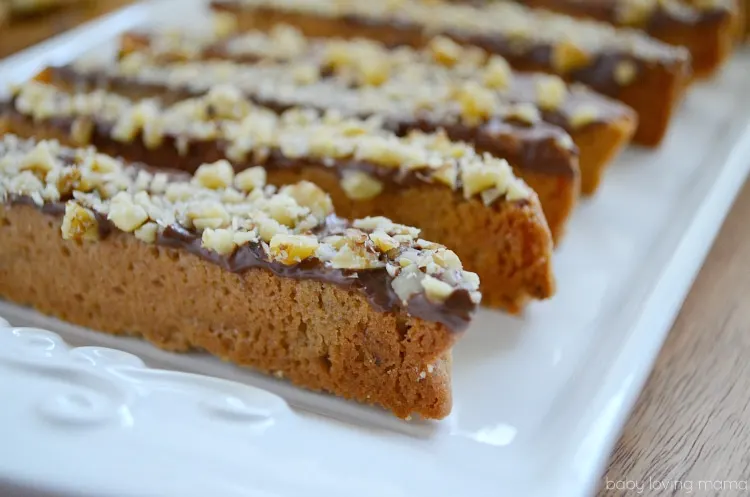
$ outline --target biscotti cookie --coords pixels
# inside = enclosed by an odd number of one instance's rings
[[[416,131],[400,138],[377,126],[377,122],[319,114],[308,110],[292,109],[279,114],[253,104],[228,87],[218,87],[202,97],[162,106],[156,99],[136,102],[103,91],[69,94],[50,86],[32,82],[20,87],[4,114],[5,127],[17,135],[56,138],[68,143],[92,144],[105,153],[155,166],[195,172],[204,163],[228,159],[237,171],[263,166],[248,173],[248,180],[282,185],[303,180],[313,181],[331,194],[338,213],[349,218],[383,215],[402,223],[420,226],[425,237],[450,244],[469,268],[479,273],[484,282],[485,303],[517,313],[529,298],[549,298],[555,290],[551,264],[552,240],[536,196],[521,180],[515,178],[506,161],[479,154],[469,145],[449,141],[442,133],[428,134]]]
[[[317,78],[334,78],[354,87],[382,85],[389,81],[392,87],[423,88],[426,83],[442,82],[453,86],[452,90],[459,98],[466,85],[480,85],[474,91],[478,93],[489,91],[496,93],[500,99],[496,102],[532,105],[534,110],[544,121],[560,126],[570,134],[580,153],[581,186],[583,194],[591,194],[596,190],[607,166],[632,136],[636,127],[636,116],[632,110],[618,102],[597,94],[579,84],[568,86],[557,76],[514,72],[504,59],[476,47],[462,47],[446,37],[435,37],[424,50],[401,47],[392,50],[378,42],[364,39],[306,38],[294,27],[278,25],[269,32],[254,31],[238,36],[217,41],[182,32],[128,33],[121,40],[121,56],[143,52],[154,62],[168,62],[198,60],[229,60],[237,62],[262,64],[270,62],[287,65],[297,71],[318,70]]]
[[[246,66],[224,61],[207,61],[172,64],[147,63],[135,54],[117,64],[68,66],[50,68],[39,75],[39,79],[65,88],[105,88],[132,98],[159,97],[163,100],[172,100],[205,93],[218,84],[228,83],[239,88],[246,97],[277,112],[299,106],[364,118],[376,115],[383,118],[382,126],[402,137],[415,130],[431,132],[443,129],[451,139],[469,142],[479,150],[507,160],[514,166],[515,170],[539,195],[553,235],[559,239],[578,196],[580,179],[577,150],[569,135],[561,128],[544,122],[535,110],[527,105],[501,103],[494,93],[474,89],[472,85],[463,88],[465,95],[461,106],[452,95],[444,93],[450,88],[442,84],[424,84],[418,87],[386,83],[378,87],[351,88],[347,83],[329,79],[298,82],[295,71],[278,66]]]
[[[420,238],[419,230],[376,217],[348,222],[335,216],[329,196],[307,181],[276,190],[234,175],[227,163],[204,164],[195,176],[154,173],[88,149],[67,149],[52,141],[25,141],[8,134],[0,140],[0,296],[78,324],[110,333],[140,335],[163,348],[176,351],[203,349],[226,360],[291,379],[300,386],[386,407],[402,418],[413,414],[439,419],[450,413],[450,349],[467,326],[480,298],[477,275],[464,271],[457,255],[444,247]]]
[[[643,30],[655,38],[673,45],[686,47],[691,53],[694,74],[699,77],[711,76],[726,61],[733,49],[740,19],[735,0],[674,0],[667,2],[629,0],[515,0],[520,3],[533,7],[539,7],[578,17],[595,18],[615,25],[635,28]]]
[[[638,112],[639,124],[634,140],[643,145],[657,145],[664,136],[675,108],[680,101],[691,77],[689,52],[685,48],[671,46],[633,30],[614,27],[598,21],[577,19],[508,2],[496,2],[478,7],[473,5],[440,1],[401,0],[394,2],[362,2],[354,0],[213,0],[212,5],[216,11],[235,14],[238,25],[243,30],[256,29],[267,30],[279,23],[293,24],[308,36],[329,37],[368,37],[390,45],[424,46],[437,34],[445,35],[462,44],[478,46],[492,53],[503,56],[517,69],[549,72],[587,85],[601,93],[621,100]]]

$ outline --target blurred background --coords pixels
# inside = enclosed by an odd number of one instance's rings
[[[0,59],[99,16],[123,6],[134,2],[134,0],[0,0]]]

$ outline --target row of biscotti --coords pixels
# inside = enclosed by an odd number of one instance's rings
[[[383,215],[401,223],[420,227],[425,237],[450,246],[483,281],[484,303],[518,313],[529,298],[547,298],[555,292],[551,264],[552,238],[535,193],[521,180],[515,177],[507,161],[481,154],[465,143],[449,141],[444,132],[425,133],[416,129],[399,137],[375,118],[365,120],[307,109],[293,108],[279,113],[253,103],[232,86],[217,86],[201,96],[177,99],[166,93],[161,98],[133,99],[109,90],[78,90],[40,82],[29,82],[17,88],[0,113],[5,130],[24,137],[54,138],[68,144],[93,145],[103,152],[160,167],[194,172],[201,164],[227,159],[235,171],[252,170],[274,186],[307,179],[329,191],[339,214],[349,218]]]
[[[462,45],[477,46],[493,54],[503,56],[515,69],[554,73],[568,80],[583,83],[599,93],[619,99],[637,112],[640,121],[634,139],[638,144],[657,145],[664,136],[673,114],[692,78],[690,52],[686,49],[665,44],[635,29],[617,28],[599,21],[580,19],[505,1],[477,5],[447,1],[401,0],[390,2],[363,2],[353,0],[213,0],[212,5],[216,11],[233,17],[239,29],[267,30],[278,23],[286,23],[297,27],[308,36],[327,37],[361,37],[374,39],[390,45],[426,46],[435,35],[443,35]]]
[[[348,221],[335,216],[331,198],[314,184],[303,181],[277,189],[260,182],[257,169],[235,175],[226,160],[203,165],[194,174],[158,172],[99,153],[92,148],[69,149],[52,140],[24,140],[8,133],[0,138],[0,297],[109,333],[139,335],[166,349],[181,351],[199,348],[237,363],[288,378],[305,387],[384,406],[403,418],[415,413],[428,418],[442,418],[451,410],[450,349],[468,324],[480,299],[478,275],[465,271],[457,255],[441,245],[422,239],[418,229],[396,224],[381,216]]]
[[[233,61],[237,74],[231,80],[255,94],[261,77],[268,77],[268,71],[254,79],[249,69],[241,70],[241,63],[264,67],[273,66],[284,81],[284,92],[278,90],[274,100],[290,99],[288,87],[295,87],[298,101],[306,105],[342,107],[346,111],[362,115],[377,112],[402,122],[420,115],[448,124],[458,121],[470,125],[501,118],[505,121],[519,121],[516,126],[532,126],[541,121],[560,127],[570,134],[580,153],[582,192],[590,195],[597,188],[607,165],[632,136],[637,123],[632,110],[617,102],[596,94],[579,84],[567,85],[558,76],[513,72],[505,59],[475,47],[462,47],[449,38],[437,36],[423,50],[404,47],[390,49],[382,43],[365,39],[307,38],[291,26],[277,25],[268,32],[255,31],[219,40],[198,38],[188,33],[157,32],[150,34],[127,34],[122,41],[121,55],[126,59],[138,55],[151,65],[202,61]],[[526,153],[514,158],[509,146],[493,146],[486,150],[506,158],[518,168],[518,172],[540,169],[523,158],[539,159],[539,153]],[[542,195],[545,212],[550,217],[562,214],[558,206],[548,206]],[[340,86],[345,86],[352,99],[340,99]],[[205,70],[204,78],[216,80],[215,71]],[[553,157],[548,153],[542,153],[549,165]],[[558,232],[556,222],[550,221],[554,235]],[[227,65],[206,66],[226,71]],[[248,88],[248,79],[256,86]],[[268,91],[262,96],[270,98]]]

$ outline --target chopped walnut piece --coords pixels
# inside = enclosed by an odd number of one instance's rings
[[[257,188],[262,188],[266,183],[267,174],[265,168],[258,166],[244,170],[235,176],[234,183],[237,188],[246,192],[249,192]]]
[[[417,265],[409,262],[401,264],[402,268],[394,279],[391,284],[394,291],[401,301],[405,303],[414,295],[420,293],[424,290],[421,284],[422,280],[426,275],[420,271]]]
[[[563,41],[553,46],[552,57],[552,64],[554,68],[564,74],[585,66],[589,63],[589,55],[572,42],[567,41]]]
[[[497,164],[494,164],[488,167],[483,167],[483,165],[475,162],[467,164],[463,167],[462,172],[463,192],[465,197],[469,198],[474,195],[503,183],[513,174],[509,169]]]
[[[534,105],[529,103],[521,103],[513,105],[508,113],[508,117],[516,119],[530,125],[536,123],[542,118],[538,108]]]
[[[308,181],[302,181],[292,185],[284,186],[278,193],[288,195],[294,199],[298,205],[308,208],[315,217],[320,220],[333,213],[334,209],[330,196],[326,193],[317,185]]]
[[[124,192],[120,192],[111,200],[108,218],[118,229],[127,232],[133,232],[144,224],[148,219],[148,215],[143,207],[135,203],[132,196],[128,193]]]
[[[65,206],[65,212],[61,230],[63,239],[67,240],[82,241],[95,241],[99,239],[99,225],[94,213],[89,209],[85,208],[74,202],[67,202]]]
[[[221,255],[231,254],[235,250],[236,246],[234,239],[234,231],[227,229],[216,229],[208,228],[203,231],[201,239],[201,243],[203,247],[213,251]]]
[[[342,188],[348,197],[353,200],[367,200],[377,196],[383,191],[383,184],[368,174],[361,171],[352,170],[343,172],[340,184]]]
[[[462,115],[467,122],[471,123],[475,123],[483,121],[489,118],[496,112],[498,105],[498,101],[496,95],[489,89],[483,87],[473,81],[467,81],[457,90],[456,99],[462,108]]]
[[[583,105],[576,109],[570,117],[570,124],[576,129],[584,127],[600,119],[599,110],[595,105]]]
[[[233,239],[234,243],[238,246],[242,246],[251,243],[255,243],[259,241],[259,237],[256,231],[239,231],[234,234]]]
[[[459,61],[463,52],[463,48],[450,38],[443,36],[437,36],[430,41],[429,48],[435,61],[445,66],[451,67]]]
[[[216,229],[228,226],[230,221],[230,216],[223,205],[216,201],[200,201],[188,204],[186,215],[196,229],[205,229],[209,228]]]
[[[73,120],[70,130],[70,137],[74,143],[82,146],[91,143],[91,140],[94,129],[94,122],[90,118],[80,117]]]
[[[136,230],[135,230],[134,234],[136,238],[146,243],[151,244],[155,243],[157,237],[158,231],[158,225],[153,222],[148,222]]]
[[[444,166],[433,172],[432,178],[443,184],[455,190],[457,186],[458,174],[458,169],[456,165],[451,163]]]
[[[289,232],[288,228],[277,221],[269,217],[260,217],[257,221],[259,234],[262,240],[266,242],[270,242],[274,235],[280,234],[284,234]]]
[[[421,281],[421,285],[425,290],[427,298],[433,301],[442,302],[446,300],[451,295],[454,290],[452,286],[430,275],[425,275]]]
[[[399,243],[393,238],[383,231],[381,230],[376,230],[369,235],[369,237],[380,251],[384,253],[396,248],[399,247]]]
[[[269,245],[272,258],[284,264],[289,265],[296,264],[314,255],[319,245],[317,238],[310,236],[277,234],[272,237]]]
[[[234,178],[234,170],[231,164],[226,160],[220,160],[214,163],[201,165],[196,171],[194,175],[194,181],[201,186],[212,189],[223,189],[232,185]]]
[[[451,250],[442,248],[435,251],[433,257],[436,263],[440,266],[444,268],[454,270],[458,270],[462,269],[462,264],[460,260],[456,254]]]
[[[38,143],[30,153],[26,155],[20,165],[20,171],[30,171],[44,175],[55,167],[56,159],[48,141],[43,141]]]
[[[537,101],[541,108],[547,110],[556,110],[564,103],[567,95],[567,88],[565,82],[559,77],[552,75],[541,75],[536,78],[535,82]]]
[[[483,79],[484,85],[493,89],[503,89],[508,87],[512,79],[512,70],[507,60],[502,57],[493,54],[489,59],[484,70]]]
[[[295,82],[302,85],[308,85],[317,82],[320,78],[320,71],[314,64],[299,64],[292,69],[292,77]]]
[[[359,245],[347,243],[340,248],[330,262],[333,268],[344,269],[368,269],[382,266],[375,254],[366,250],[364,245]]]
[[[373,86],[379,86],[386,82],[389,78],[391,69],[390,65],[385,57],[375,57],[365,61],[360,61],[358,71],[363,84]]]

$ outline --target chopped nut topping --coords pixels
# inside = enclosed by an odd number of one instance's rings
[[[375,197],[380,194],[383,188],[382,183],[366,173],[359,171],[353,170],[344,172],[341,182],[341,186],[348,197],[354,200],[367,200]]]
[[[483,80],[484,84],[489,88],[498,89],[503,89],[508,87],[511,83],[513,76],[509,63],[503,58],[493,54],[489,59],[484,71]]]
[[[468,81],[461,88],[457,90],[456,98],[461,106],[463,115],[467,122],[474,123],[482,122],[492,116],[495,112],[499,105],[496,94],[474,82]]]
[[[293,185],[284,186],[280,191],[281,194],[289,195],[301,206],[307,208],[317,219],[322,219],[333,213],[333,205],[330,196],[323,191],[319,186],[307,181],[302,181]]]
[[[622,61],[615,66],[614,74],[615,80],[618,84],[622,86],[626,86],[632,83],[635,79],[637,75],[637,67],[633,62],[629,61]]]
[[[232,185],[234,178],[234,171],[232,166],[227,160],[221,160],[212,164],[205,164],[199,167],[196,172],[194,177],[196,182],[201,186],[212,189],[223,189]]]
[[[296,264],[314,255],[319,245],[318,239],[310,236],[278,234],[273,236],[270,242],[270,253],[273,259],[288,265]]]
[[[574,44],[568,41],[565,41],[553,47],[552,58],[552,66],[558,71],[564,74],[588,65],[589,61],[589,55]]]
[[[149,217],[144,208],[134,202],[132,196],[125,192],[120,192],[111,200],[108,218],[118,229],[127,232],[132,232],[139,228],[147,221]]]
[[[512,118],[512,103],[523,103],[550,108],[550,102],[557,102],[561,95],[557,87],[553,95],[525,90],[535,83],[533,76],[512,73],[506,60],[474,48],[461,47],[446,38],[438,38],[432,45],[439,46],[447,43],[461,52],[458,63],[449,67],[435,62],[430,48],[421,50],[404,47],[392,49],[372,41],[305,38],[292,28],[285,28],[302,38],[302,48],[291,51],[288,56],[280,55],[273,34],[254,32],[232,40],[237,46],[245,36],[248,40],[247,53],[268,58],[268,63],[251,65],[215,60],[207,61],[175,62],[174,51],[164,64],[158,61],[167,54],[152,48],[166,45],[157,34],[152,45],[151,62],[143,62],[135,80],[145,83],[156,83],[200,93],[222,84],[231,84],[246,95],[256,95],[265,101],[278,101],[283,104],[335,109],[350,117],[377,114],[396,121],[412,118],[415,113],[423,113],[432,120],[443,122],[464,120],[471,125],[480,124],[489,117]],[[239,129],[230,158],[243,161],[249,147],[258,148],[262,141],[240,140]],[[331,147],[331,140],[315,140],[307,145],[316,150],[325,149],[327,154],[346,155],[347,150]],[[96,67],[97,72],[123,76],[122,67]],[[92,67],[82,67],[81,71],[91,71]],[[233,53],[226,44],[223,49]]]
[[[448,37],[439,36],[431,40],[429,47],[435,60],[441,64],[450,67],[456,64],[460,59],[463,53],[463,48]]]
[[[266,183],[267,174],[265,169],[259,166],[257,166],[245,170],[237,174],[234,181],[235,186],[241,190],[247,192],[249,192],[257,188],[262,188]]]
[[[67,240],[84,241],[95,241],[99,239],[99,227],[95,215],[91,210],[72,203],[66,204],[66,206],[61,230],[63,239]]]
[[[201,241],[203,247],[214,251],[221,255],[231,254],[237,246],[234,240],[235,233],[228,229],[216,229],[206,228],[203,232]]]
[[[161,122],[164,132],[179,138],[202,140],[209,136],[229,143],[227,151],[242,149],[244,154],[275,149],[290,158],[302,157],[326,166],[339,159],[365,161],[376,167],[403,172],[418,170],[424,181],[443,184],[453,189],[463,188],[465,195],[480,194],[483,189],[465,185],[475,180],[465,177],[492,173],[502,164],[507,172],[495,186],[498,191],[494,198],[500,198],[509,191],[528,191],[513,174],[506,163],[477,153],[470,145],[450,141],[444,133],[427,134],[415,131],[402,138],[378,125],[377,121],[347,118],[335,113],[321,115],[304,110],[292,109],[281,115],[254,106],[246,100],[235,101],[236,118],[200,120],[194,116],[208,114],[207,108],[216,107],[217,95],[228,98],[229,92],[221,91],[199,98],[184,100],[166,108],[161,108],[150,100],[147,108],[161,110],[152,117],[152,122]],[[260,168],[251,168],[234,176],[233,168],[226,160],[199,167],[193,181],[193,186],[223,191],[220,201],[229,203],[241,201],[242,196],[224,191],[233,185],[245,192],[252,192],[266,184],[265,171]],[[30,92],[36,95],[48,94],[43,99],[57,102],[61,109],[52,115],[71,116],[71,100],[85,104],[86,112],[97,115],[96,110],[103,107],[103,122],[107,122],[107,109],[121,115],[135,115],[137,109],[145,108],[143,103],[136,104],[104,92],[70,95],[49,86],[34,83],[29,85]],[[342,186],[353,199],[371,198],[382,190],[381,182],[357,170],[344,170]],[[227,227],[231,217],[217,207],[202,206],[200,212],[195,204],[186,216],[198,229]],[[469,111],[482,114],[488,110],[484,98],[497,103],[490,91],[477,86],[465,85],[462,90]],[[270,218],[287,227],[301,215],[276,200],[265,207]],[[194,197],[194,187],[176,182],[165,185],[162,177],[160,189],[171,203]],[[527,104],[509,106],[508,115],[531,124],[539,119],[538,109]],[[301,192],[292,196],[311,210],[330,212],[331,205],[317,204],[314,199],[302,201]],[[19,95],[24,96],[26,89],[22,86]],[[324,197],[310,190],[319,199]]]
[[[554,110],[559,108],[565,101],[567,94],[567,87],[560,77],[544,75],[537,78],[536,83],[537,99],[541,108],[548,110]]]
[[[425,275],[421,282],[422,287],[425,289],[428,299],[435,301],[441,302],[448,298],[453,292],[451,285],[429,275]]]
[[[136,230],[135,229],[134,235],[140,240],[146,243],[152,244],[155,243],[159,229],[157,224],[153,222],[148,222]]]
[[[600,118],[598,108],[591,106],[583,106],[578,109],[575,112],[570,118],[572,126],[575,128],[581,128],[586,126],[596,121]]]

